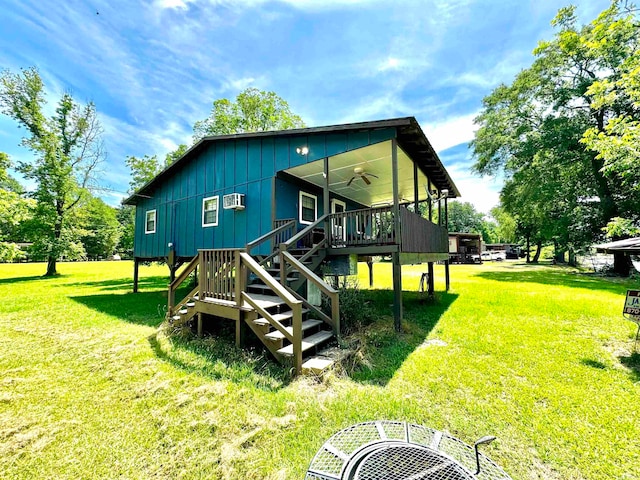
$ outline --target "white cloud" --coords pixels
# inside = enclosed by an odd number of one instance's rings
[[[473,120],[478,114],[478,112],[450,119],[443,122],[433,123],[428,123],[423,126],[425,133],[435,150],[439,152],[463,143],[467,143],[473,139],[474,133],[477,127],[474,125]]]
[[[156,0],[154,3],[155,6],[161,9],[175,9],[188,10],[188,3],[192,3],[196,0]]]
[[[383,72],[389,70],[395,70],[401,67],[402,63],[403,63],[400,59],[393,57],[388,57],[387,59],[380,64],[377,68],[378,72]]]
[[[502,185],[502,181],[493,177],[480,177],[470,171],[470,160],[467,162],[461,162],[454,165],[445,165],[449,174],[459,190],[461,197],[455,200],[462,202],[468,202],[474,205],[477,211],[488,214],[491,209],[499,204],[500,201],[499,196]]]

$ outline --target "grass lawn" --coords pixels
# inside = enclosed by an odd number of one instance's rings
[[[391,311],[392,292],[383,290],[365,292],[378,313],[376,321],[351,340],[358,349],[355,365],[345,373],[322,380],[303,378],[290,381],[286,372],[257,349],[246,353],[235,349],[232,337],[197,339],[167,336],[160,326],[165,302],[166,266],[141,267],[141,294],[130,294],[132,266],[129,262],[60,263],[61,277],[43,279],[44,264],[0,265],[0,476],[4,478],[142,478],[301,479],[314,453],[331,434],[354,423],[378,419],[405,420],[447,431],[469,443],[488,433],[499,438],[484,451],[516,479],[640,479],[640,355],[632,354],[635,326],[620,316],[626,288],[640,288],[639,282],[604,279],[557,267],[505,262],[496,265],[452,266],[452,289],[444,294],[443,268],[436,265],[436,301],[423,302],[416,291],[423,267],[404,267],[405,315],[402,335],[393,334]],[[391,288],[390,264],[375,264],[376,289]],[[360,265],[360,285],[366,285],[367,267]]]

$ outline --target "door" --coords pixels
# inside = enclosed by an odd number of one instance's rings
[[[344,216],[339,216],[337,217],[332,217],[331,228],[332,239],[334,244],[344,244],[346,241],[346,224]],[[331,199],[331,214],[340,213],[344,213],[346,210],[346,203],[336,199]]]

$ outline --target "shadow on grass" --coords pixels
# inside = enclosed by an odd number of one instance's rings
[[[618,278],[614,279],[602,277],[592,273],[574,272],[569,272],[562,267],[552,267],[541,269],[541,265],[529,264],[516,264],[506,271],[485,271],[477,273],[476,276],[484,279],[505,282],[536,283],[546,285],[560,285],[566,287],[605,291],[613,293],[619,293],[626,288],[627,279]]]
[[[621,363],[631,371],[631,376],[633,381],[640,381],[640,353],[634,352],[627,356],[622,356],[618,357]]]
[[[107,280],[101,281],[87,281],[63,284],[66,287],[76,287],[97,288],[101,290],[111,291],[120,290],[131,291],[133,288],[133,280],[129,277]],[[139,290],[144,290],[148,289],[157,290],[166,290],[169,282],[169,276],[151,276],[147,277],[139,278],[138,286]]]
[[[441,317],[457,299],[457,294],[437,292],[433,298],[428,298],[417,292],[403,292],[404,315],[401,333],[395,333],[392,312],[394,295],[392,290],[366,290],[367,299],[375,311],[376,320],[345,340],[358,349],[358,357],[364,359],[349,374],[352,379],[364,383],[378,385],[386,385],[412,352],[425,341],[429,334],[436,326]]]
[[[168,337],[161,331],[148,337],[149,344],[158,358],[188,373],[206,377],[213,380],[227,380],[237,383],[248,383],[253,387],[268,391],[276,391],[290,383],[292,377],[287,369],[279,365],[272,358],[266,358],[261,349],[241,349],[236,347],[232,337],[225,335],[207,336],[200,338],[190,335],[186,336],[176,335]]]
[[[163,291],[155,291],[153,292],[125,293],[126,294],[107,294],[80,296],[70,296],[69,298],[92,309],[115,317],[126,322],[155,327],[159,326],[164,319],[164,313],[166,306],[166,293]]]
[[[158,332],[148,337],[149,344],[158,358],[190,373],[194,373],[214,379],[226,379],[236,382],[248,382],[266,390],[274,390],[286,385],[291,380],[287,369],[279,365],[259,348],[243,350],[235,347],[233,333],[211,332],[216,335],[201,339],[196,337],[176,335],[158,340]],[[82,296],[73,296],[69,298],[96,311],[110,315],[126,322],[157,328],[163,323],[166,304],[166,292],[161,291],[118,294],[112,293]],[[224,321],[224,327],[232,326],[233,322]]]
[[[5,278],[0,279],[0,284],[11,284],[24,282],[39,281],[45,282],[50,280],[59,281],[60,279],[64,279],[66,275],[59,275],[52,276],[46,276],[42,275],[28,276],[17,277]]]
[[[606,369],[607,365],[599,361],[591,359],[584,358],[579,361],[584,365],[592,368],[599,369]]]

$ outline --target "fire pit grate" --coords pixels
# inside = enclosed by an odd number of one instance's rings
[[[476,461],[476,450],[471,446],[445,433],[422,426],[402,422],[376,421],[354,425],[337,433],[327,440],[314,457],[306,475],[306,480],[405,480],[409,479],[440,480],[510,480],[509,476],[486,456],[479,454]],[[481,472],[476,473],[478,466]]]

